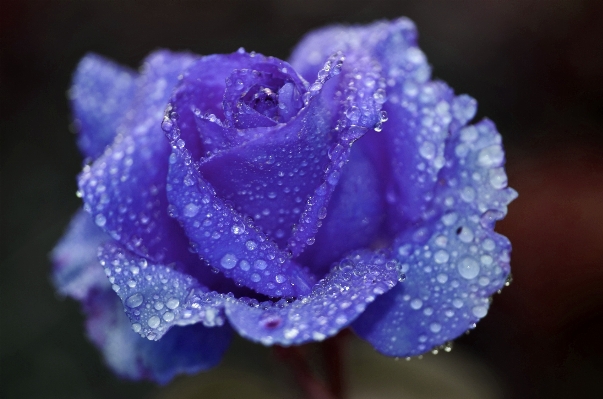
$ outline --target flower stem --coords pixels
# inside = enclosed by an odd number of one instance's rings
[[[306,398],[313,399],[344,399],[343,361],[342,356],[343,342],[348,334],[344,333],[329,339],[317,345],[320,353],[319,360],[323,363],[318,369],[324,370],[324,378],[321,378],[315,370],[317,367],[312,367],[311,351],[308,345],[304,346],[283,347],[277,346],[274,347],[274,352],[277,358],[288,365],[298,385],[303,391]]]

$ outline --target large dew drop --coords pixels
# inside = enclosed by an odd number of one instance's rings
[[[140,293],[135,293],[126,299],[126,305],[131,308],[135,308],[141,305],[144,299],[143,295]]]

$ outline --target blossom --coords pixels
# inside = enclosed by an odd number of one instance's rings
[[[289,62],[241,50],[231,54],[206,56],[158,51],[147,57],[139,74],[96,55],[85,56],[76,70],[71,96],[81,150],[87,160],[77,181],[84,204],[53,253],[55,283],[59,291],[81,301],[88,316],[87,331],[110,365],[120,376],[168,381],[179,373],[193,373],[214,366],[227,348],[233,332],[264,345],[295,345],[327,339],[348,326],[386,356],[413,356],[431,350],[462,334],[487,314],[490,296],[502,288],[509,273],[510,242],[492,230],[517,194],[507,186],[501,138],[491,120],[468,124],[476,113],[476,101],[467,95],[456,96],[445,83],[432,80],[425,56],[417,46],[417,33],[413,23],[405,18],[363,26],[335,26],[309,33],[295,49]]]

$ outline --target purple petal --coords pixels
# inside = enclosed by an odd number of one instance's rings
[[[79,178],[79,184],[85,204],[85,209],[91,213],[97,225],[137,254],[159,261],[166,258],[178,259],[179,254],[187,252],[187,241],[178,224],[168,216],[165,186],[170,148],[160,127],[164,109],[172,89],[183,69],[193,61],[192,56],[158,52],[149,57],[145,62],[145,67],[138,83],[139,88],[132,108],[121,110],[131,118],[125,125],[124,132],[107,151],[90,166],[86,166]]]
[[[262,304],[242,301],[227,301],[226,306],[226,314],[233,327],[244,337],[268,345],[277,344],[287,346],[301,344],[312,341],[320,341],[335,334],[348,325],[378,296],[386,292],[396,285],[398,277],[397,263],[382,255],[377,255],[366,251],[355,253],[344,259],[322,280],[315,285],[311,293],[292,302],[282,300],[276,303],[267,302]]]
[[[72,219],[67,232],[56,247],[52,250],[51,256],[54,266],[52,278],[57,290],[63,295],[67,295],[79,300],[85,299],[94,290],[109,288],[109,284],[96,256],[98,248],[103,243],[112,239],[97,226],[96,226],[88,213],[80,210]]]
[[[201,163],[200,170],[204,179],[211,183],[220,198],[232,203],[235,209],[242,214],[252,216],[255,224],[281,247],[285,247],[293,226],[298,220],[308,198],[321,183],[325,168],[328,164],[327,151],[329,144],[329,134],[332,127],[330,110],[321,98],[316,98],[294,119],[285,125],[281,124],[273,128],[248,129],[264,133],[252,141],[214,156]]]
[[[349,162],[342,170],[339,182],[328,205],[316,219],[322,222],[313,244],[308,246],[298,259],[301,264],[312,265],[312,270],[318,275],[324,275],[332,263],[340,259],[347,253],[358,248],[366,248],[370,246],[378,235],[379,228],[383,222],[383,211],[385,207],[379,192],[379,177],[375,168],[359,146],[352,146]]]
[[[105,58],[95,54],[88,54],[79,63],[73,78],[73,84],[69,92],[74,118],[74,124],[78,133],[78,147],[84,156],[94,159],[101,155],[107,146],[111,144],[122,124],[125,115],[124,110],[129,107],[134,97],[137,75],[134,71],[116,64]]]
[[[229,345],[232,334],[231,328],[227,326],[210,328],[205,327],[201,324],[190,326],[173,328],[159,341],[148,341],[132,331],[129,321],[123,311],[123,306],[112,290],[105,290],[92,294],[85,304],[85,310],[89,317],[87,321],[87,329],[89,337],[102,352],[107,363],[116,373],[125,378],[134,379],[150,379],[165,385],[178,374],[192,374],[206,370],[218,364]]]
[[[223,103],[225,116],[230,125],[239,129],[274,126],[278,123],[286,123],[302,108],[303,104],[301,97],[306,91],[306,85],[297,75],[289,64],[275,58],[267,58],[262,62],[252,63],[245,68],[234,70],[227,80]],[[282,102],[279,96],[282,88],[284,97]]]
[[[474,126],[468,126],[453,133],[446,146],[446,164],[440,173],[434,200],[437,217],[399,236],[394,245],[407,277],[406,282],[376,301],[354,324],[355,331],[382,353],[393,356],[406,356],[417,355],[457,337],[486,315],[490,296],[504,285],[509,272],[510,242],[493,231],[494,223],[506,214],[507,204],[516,197],[516,191],[506,187],[506,176],[503,168],[504,160],[500,136],[491,122],[483,121]]]
[[[184,272],[178,270],[178,264],[168,266],[150,263],[144,258],[138,257],[116,243],[107,243],[102,249],[99,259],[112,286],[124,305],[125,312],[132,324],[132,330],[151,340],[158,340],[173,327],[201,323],[207,327],[224,325],[223,304],[227,296],[210,292],[195,279]]]
[[[383,106],[383,121],[389,118],[380,134],[370,134],[358,142],[371,157],[386,185],[386,197],[390,205],[390,230],[398,232],[410,223],[421,219],[428,210],[439,171],[444,165],[444,144],[450,129],[455,129],[467,122],[475,113],[475,101],[465,96],[454,97],[451,89],[441,82],[429,82],[430,68],[424,55],[417,45],[417,34],[414,25],[410,20],[403,18],[391,23],[380,22],[368,26],[354,27],[335,26],[317,31],[307,36],[292,54],[292,63],[306,76],[316,69],[317,54],[326,54],[336,50],[352,53],[366,54],[378,60],[383,70],[383,76],[387,82],[387,101]]]
[[[380,76],[380,67],[374,60],[361,54],[348,55],[346,63],[341,53],[334,53],[318,73],[318,78],[310,88],[310,96],[319,95],[328,99],[332,102],[341,104],[338,111],[338,120],[333,130],[336,140],[328,149],[329,164],[325,167],[321,185],[316,188],[313,194],[308,200],[291,237],[287,245],[295,258],[316,240],[316,235],[328,211],[328,207],[332,194],[337,187],[344,167],[349,160],[350,150],[355,141],[361,138],[371,128],[377,128],[380,123],[381,97],[385,83]],[[309,263],[316,273],[329,263]],[[325,80],[339,74],[336,87],[331,81],[325,86]],[[365,84],[369,81],[373,84]]]
[[[272,296],[297,296],[309,291],[313,281],[300,266],[292,262],[284,251],[280,250],[275,243],[271,241],[249,221],[238,213],[217,196],[214,189],[200,174],[179,134],[177,120],[173,120],[173,128],[167,135],[172,138],[173,151],[170,157],[170,168],[168,178],[167,194],[170,202],[170,210],[174,217],[178,219],[199,255],[213,267],[232,279],[238,284],[244,285],[259,293]]]
[[[303,82],[292,70],[288,64],[274,58],[252,53],[247,53],[242,49],[234,53],[225,55],[213,55],[199,58],[193,65],[184,72],[181,80],[170,102],[171,110],[177,113],[179,117],[178,124],[182,138],[187,142],[187,147],[195,159],[199,159],[203,156],[213,153],[216,148],[223,148],[219,146],[204,144],[204,131],[199,135],[196,128],[195,116],[208,115],[207,119],[214,118],[222,122],[226,122],[223,105],[226,87],[237,87],[237,82],[232,82],[229,78],[234,70],[254,68],[254,66],[269,63],[281,68],[287,68],[291,69],[290,77],[298,86],[303,87]],[[239,141],[230,144],[241,144]]]

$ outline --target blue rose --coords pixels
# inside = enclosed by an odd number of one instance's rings
[[[102,351],[109,365],[121,376],[166,382],[179,373],[193,373],[216,365],[227,348],[233,331],[248,339],[268,345],[297,345],[330,337],[348,326],[386,356],[413,356],[431,350],[462,334],[487,314],[490,296],[502,288],[509,273],[509,241],[492,230],[517,194],[507,186],[501,137],[488,119],[468,126],[476,111],[476,101],[465,95],[456,96],[444,82],[430,80],[430,67],[418,46],[415,27],[408,18],[356,27],[333,26],[308,34],[296,48],[289,62],[241,50],[229,55],[199,56],[161,51],[149,55],[138,74],[93,54],[79,63],[70,92],[80,148],[87,161],[77,181],[84,206],[53,253],[55,283],[59,291],[81,301],[88,316],[88,336]]]

